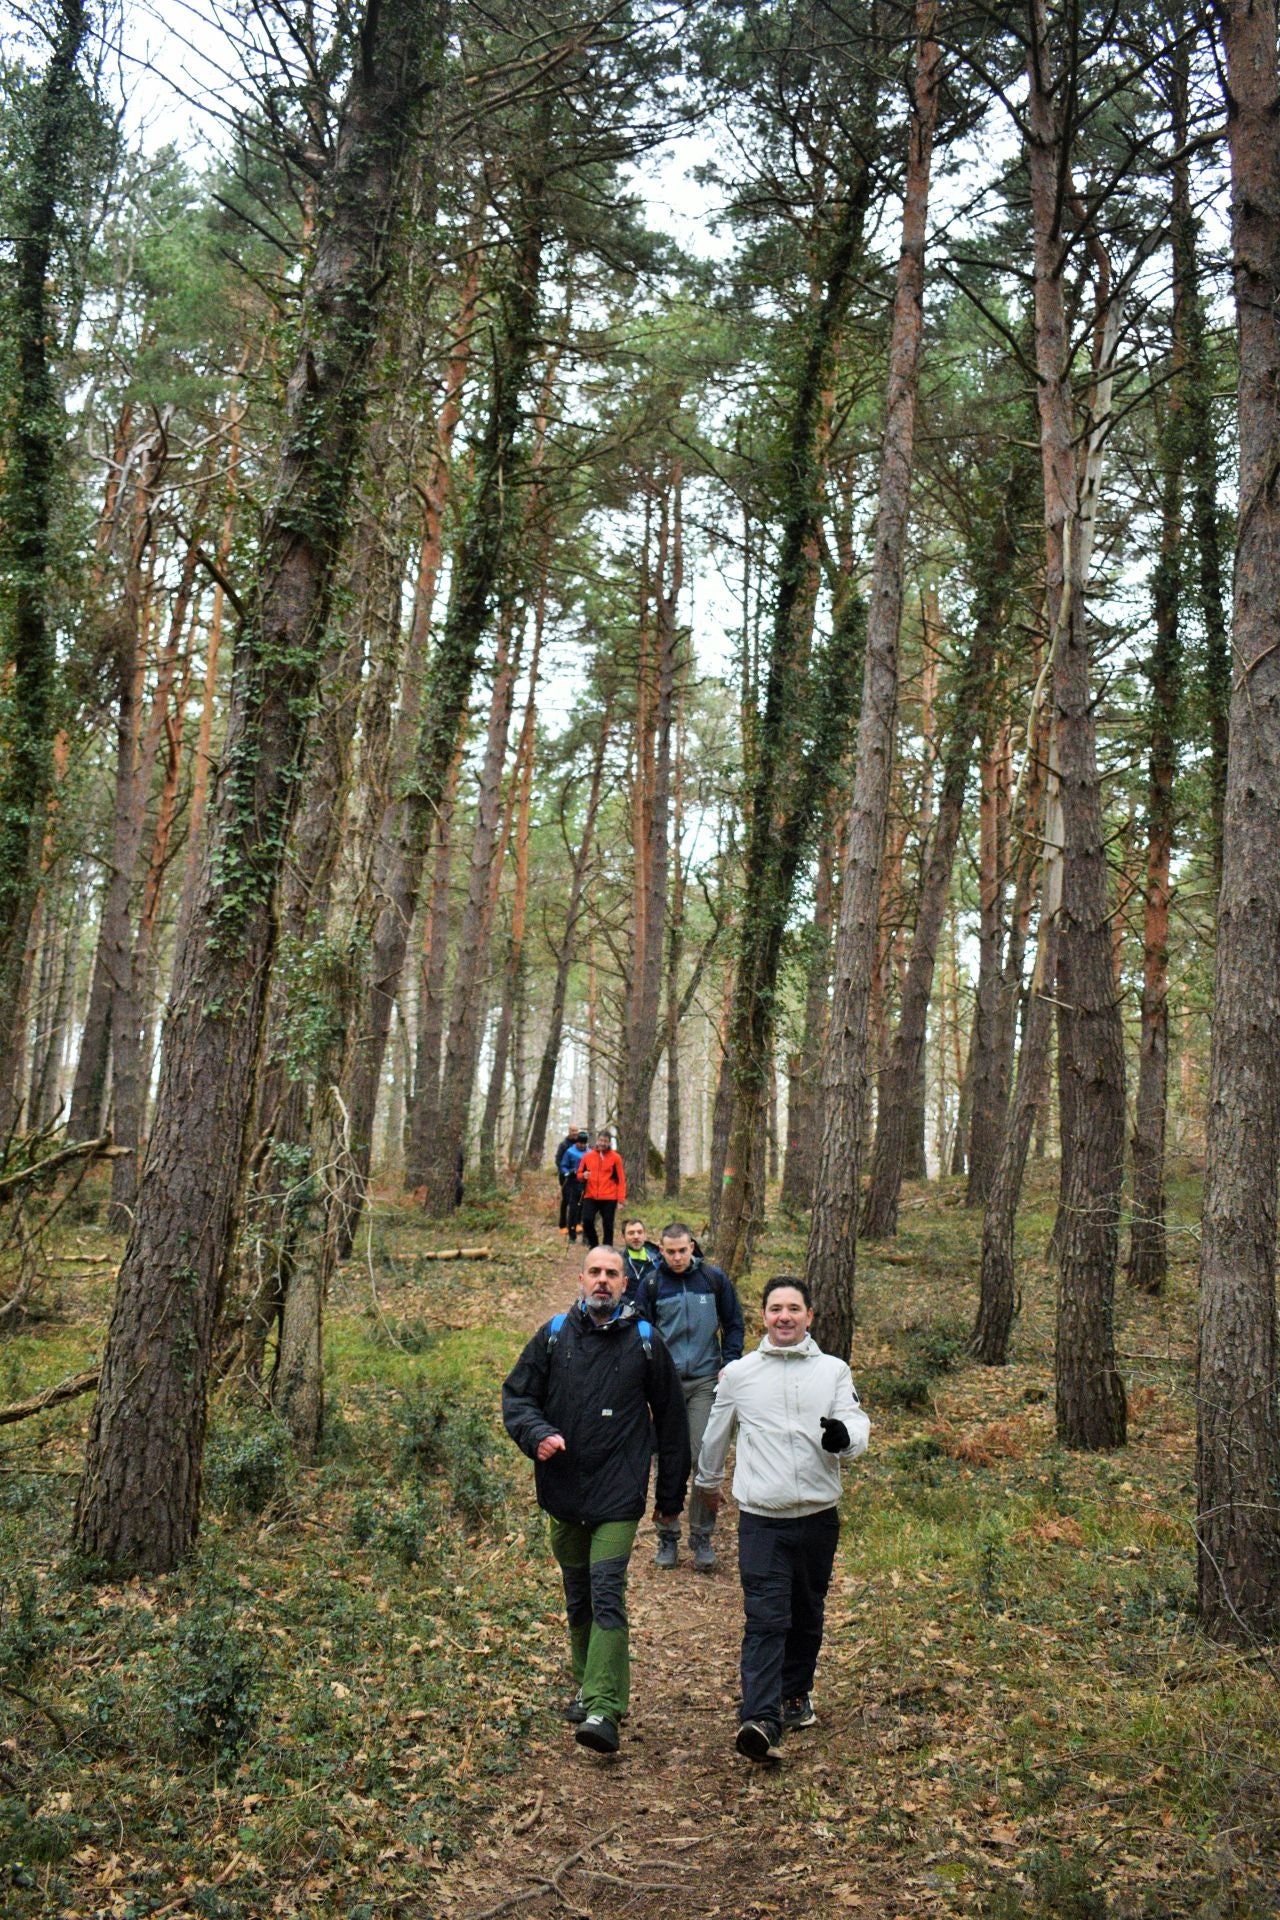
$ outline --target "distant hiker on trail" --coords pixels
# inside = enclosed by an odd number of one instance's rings
[[[839,1535],[840,1461],[852,1461],[866,1451],[870,1429],[845,1362],[821,1351],[809,1334],[813,1303],[805,1281],[784,1275],[766,1283],[763,1300],[764,1337],[754,1352],[724,1369],[696,1465],[696,1487],[710,1506],[719,1506],[727,1452],[736,1421],[737,1437],[733,1493],[739,1507],[739,1564],[746,1620],[741,1653],[741,1699],[736,1750],[756,1762],[779,1760],[781,1732],[811,1726],[817,1721],[810,1696],[823,1633],[825,1601]]]
[[[560,1201],[558,1227],[561,1234],[567,1234],[569,1229],[569,1210],[570,1194],[567,1184],[567,1172],[564,1163],[564,1157],[568,1149],[577,1144],[581,1130],[575,1125],[571,1125],[565,1137],[560,1141],[555,1150],[554,1161],[560,1192]]]
[[[625,1172],[622,1157],[612,1148],[612,1136],[606,1128],[597,1132],[595,1148],[586,1154],[578,1168],[578,1177],[582,1185],[581,1218],[584,1239],[588,1247],[596,1247],[602,1238],[606,1245],[612,1245],[616,1208],[626,1200]],[[596,1224],[598,1216],[601,1224],[601,1232],[597,1233]]]
[[[560,1156],[560,1164],[563,1168],[562,1185],[562,1209],[566,1217],[568,1241],[570,1245],[576,1244],[581,1216],[583,1188],[579,1175],[581,1163],[588,1151],[589,1139],[586,1130],[580,1130],[572,1142],[564,1146]]]
[[[688,1419],[693,1459],[697,1459],[720,1371],[743,1355],[744,1321],[736,1289],[726,1273],[699,1254],[688,1226],[675,1221],[662,1230],[659,1259],[639,1284],[635,1297],[638,1311],[657,1326],[670,1352],[681,1381]],[[715,1526],[715,1511],[694,1487],[687,1518],[694,1569],[710,1574],[717,1564],[711,1537]],[[668,1570],[678,1563],[679,1527],[660,1527],[655,1565]]]
[[[622,1297],[625,1283],[621,1253],[607,1246],[586,1250],[575,1308],[548,1321],[529,1341],[502,1388],[503,1420],[511,1437],[534,1462],[538,1504],[549,1514],[550,1547],[562,1570],[576,1695],[565,1709],[580,1744],[601,1754],[618,1751],[618,1727],[629,1705],[629,1645],[625,1595],[629,1556],[646,1506],[652,1433],[657,1445],[656,1518],[670,1526],[683,1508],[690,1466],[688,1434],[678,1379],[662,1340]]]
[[[648,1240],[643,1221],[635,1216],[628,1216],[622,1222],[624,1264],[627,1284],[625,1298],[634,1300],[640,1285],[656,1265],[660,1257],[660,1249],[656,1244]]]

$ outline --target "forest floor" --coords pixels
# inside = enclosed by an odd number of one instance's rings
[[[616,1760],[583,1754],[556,1710],[568,1690],[560,1596],[523,1462],[496,1423],[496,1386],[531,1329],[572,1298],[576,1264],[554,1230],[550,1179],[440,1228],[384,1195],[333,1300],[327,1339],[329,1418],[323,1459],[299,1468],[269,1416],[223,1392],[215,1400],[207,1458],[208,1507],[198,1555],[178,1576],[105,1585],[65,1551],[89,1399],[0,1430],[0,1906],[8,1917],[239,1920],[306,1914],[339,1920],[496,1920],[497,1915],[777,1917],[1066,1916],[1068,1920],[1270,1920],[1280,1906],[1280,1704],[1273,1661],[1203,1641],[1194,1622],[1194,1177],[1175,1187],[1175,1272],[1161,1302],[1117,1292],[1117,1338],[1130,1395],[1130,1444],[1110,1457],[1065,1454],[1053,1438],[1052,1282],[1042,1262],[1055,1176],[1039,1169],[1021,1231],[1022,1306],[1009,1367],[984,1371],[963,1353],[975,1303],[979,1223],[951,1181],[908,1191],[899,1238],[862,1255],[853,1371],[874,1426],[870,1452],[850,1473],[813,1730],[791,1736],[777,1770],[755,1769],[732,1751],[740,1608],[729,1514],[716,1574],[658,1573],[644,1532],[632,1568],[633,1710]],[[0,1402],[22,1398],[90,1363],[103,1342],[115,1250],[90,1194],[59,1240],[35,1318],[0,1346]],[[780,1218],[765,1237],[755,1273],[796,1270],[804,1228]],[[426,1251],[487,1244],[490,1260],[427,1262]]]

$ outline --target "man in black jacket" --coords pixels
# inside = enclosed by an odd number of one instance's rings
[[[550,1543],[562,1571],[577,1697],[568,1710],[579,1744],[607,1754],[618,1750],[618,1725],[629,1703],[629,1649],[625,1594],[629,1555],[646,1506],[652,1431],[657,1447],[656,1523],[668,1527],[676,1523],[683,1507],[690,1465],[689,1436],[682,1387],[664,1343],[623,1299],[625,1280],[621,1253],[607,1245],[586,1250],[575,1308],[552,1319],[532,1337],[502,1387],[504,1425],[516,1444],[534,1461],[538,1503],[549,1515]]]

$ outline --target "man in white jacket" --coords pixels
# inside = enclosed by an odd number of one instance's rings
[[[741,1754],[763,1763],[779,1760],[781,1731],[814,1725],[816,1717],[809,1697],[822,1640],[825,1601],[838,1542],[842,1460],[852,1461],[866,1451],[870,1429],[845,1362],[823,1352],[810,1337],[813,1301],[805,1281],[784,1275],[767,1282],[763,1300],[764,1337],[756,1350],[723,1369],[697,1463],[695,1484],[713,1510],[720,1502],[728,1447],[737,1423],[737,1449],[732,1491],[739,1507],[739,1563],[746,1618],[741,1657],[742,1696],[736,1746]]]

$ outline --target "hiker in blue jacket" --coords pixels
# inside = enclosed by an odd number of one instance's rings
[[[589,1149],[589,1136],[585,1130],[580,1130],[572,1143],[564,1147],[558,1163],[562,1171],[562,1204],[567,1224],[568,1244],[576,1244],[580,1225],[583,1189],[579,1177],[579,1168]]]
[[[586,1250],[575,1308],[554,1317],[533,1335],[502,1387],[503,1421],[511,1437],[535,1463],[537,1500],[549,1517],[550,1544],[562,1572],[577,1694],[565,1710],[580,1744],[601,1754],[618,1751],[618,1728],[629,1704],[629,1645],[625,1597],[627,1570],[634,1537],[646,1507],[652,1442],[658,1454],[654,1517],[660,1526],[678,1525],[691,1464],[687,1427],[677,1375],[662,1340],[622,1297],[625,1284],[621,1252],[610,1246]]]
[[[563,1163],[564,1156],[569,1148],[577,1144],[581,1130],[576,1123],[571,1125],[566,1135],[558,1144],[555,1150],[554,1161],[560,1192],[560,1201],[558,1226],[561,1234],[568,1234],[570,1194],[566,1182],[566,1170]]]
[[[683,1387],[693,1459],[697,1459],[721,1370],[744,1353],[744,1320],[736,1289],[726,1273],[695,1251],[695,1242],[687,1224],[673,1221],[660,1235],[660,1259],[640,1284],[635,1295],[637,1311],[656,1326],[671,1355]],[[688,1519],[694,1569],[711,1573],[717,1564],[712,1538],[716,1514],[695,1489],[689,1502]],[[657,1567],[670,1570],[678,1564],[679,1521],[675,1525],[658,1523]]]

